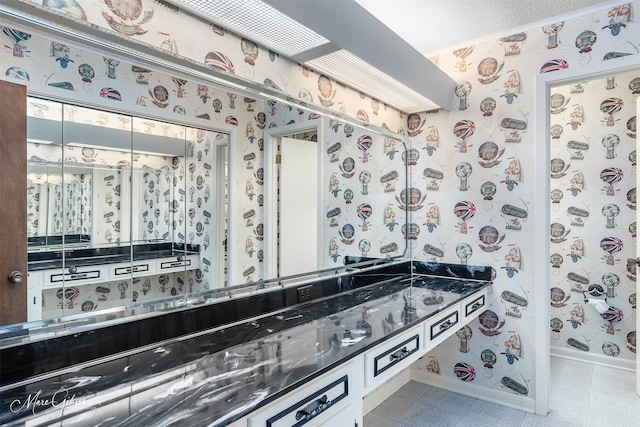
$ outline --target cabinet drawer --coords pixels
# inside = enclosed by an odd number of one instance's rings
[[[369,388],[383,383],[408,366],[422,355],[423,341],[423,327],[417,327],[396,337],[380,345],[365,355],[365,388]]]
[[[479,315],[485,309],[487,302],[487,292],[486,288],[479,292],[480,293],[475,294],[461,302],[461,309],[462,319],[463,325],[467,323],[471,320]]]
[[[134,277],[148,275],[155,271],[155,261],[138,261],[140,262],[116,264],[110,267],[110,277],[116,279],[125,279],[133,275]]]
[[[68,268],[56,270],[50,270],[45,272],[44,283],[44,287],[55,287],[65,285],[77,285],[88,284],[107,280],[106,268],[97,266],[88,266],[86,267]]]
[[[461,325],[461,321],[459,309],[459,304],[454,307],[447,309],[442,313],[433,317],[425,322],[425,344],[429,349],[443,341],[457,330]]]
[[[352,373],[355,368],[352,362],[340,367],[301,387],[294,390],[248,418],[247,427],[283,427],[318,426],[327,423],[335,417],[343,413],[344,409],[354,402],[353,392],[354,384],[357,380]]]
[[[166,258],[157,260],[157,271],[165,273],[170,272],[178,272],[182,271],[189,270],[196,268],[198,263],[196,256],[188,256],[183,259],[170,258]]]

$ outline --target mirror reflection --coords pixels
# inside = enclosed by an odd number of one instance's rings
[[[276,119],[286,125],[272,125],[257,139],[254,128],[246,128],[250,146],[234,153],[228,133],[30,97],[28,101],[28,320],[59,319],[64,322],[106,313],[103,309],[140,309],[144,312],[167,309],[187,301],[214,302],[278,286],[292,286],[323,275],[341,273],[345,264],[376,262],[404,256],[405,242],[415,237],[417,225],[403,226],[409,213],[403,200],[408,166],[406,148],[400,139],[387,136],[365,126],[358,126],[288,107],[280,108]],[[305,146],[305,155],[295,154]]]
[[[219,176],[213,166],[217,162],[225,166],[226,158],[217,160],[218,146],[228,145],[228,135],[216,132],[38,99],[30,97],[28,121],[28,177],[29,300],[28,317],[30,321],[98,310],[204,291],[224,281],[224,246],[218,237],[216,223],[226,224],[224,210],[218,215],[212,188]]]

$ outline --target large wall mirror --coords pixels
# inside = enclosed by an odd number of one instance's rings
[[[404,258],[411,229],[405,225],[413,195],[406,188],[410,157],[402,139],[367,124],[359,125],[317,114],[301,105],[299,109],[282,108],[306,119],[299,124],[282,117],[273,118],[287,124],[265,129],[259,150],[254,154],[233,146],[232,133],[32,96],[28,98],[27,221],[28,243],[28,321],[41,327],[101,321],[109,317],[152,312],[190,304],[209,303],[346,272],[345,263],[363,268],[380,262]],[[298,250],[293,265],[302,266],[301,254],[310,259],[303,269],[287,270],[284,265],[292,260],[279,236],[287,230],[308,249]],[[296,172],[302,165],[295,151],[304,146],[313,156],[302,177]],[[303,215],[291,215],[293,207],[312,207]],[[291,172],[301,186],[289,189]],[[302,193],[316,203],[301,203]],[[266,106],[278,101],[261,100]],[[255,109],[258,100],[248,98]]]

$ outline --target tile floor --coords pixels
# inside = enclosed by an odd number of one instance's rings
[[[573,427],[640,427],[640,398],[635,392],[635,372],[606,367],[562,358],[551,357],[551,380],[550,413],[545,417],[510,408],[412,381],[408,383],[364,417],[364,427],[443,427],[450,426],[461,427],[544,426]]]

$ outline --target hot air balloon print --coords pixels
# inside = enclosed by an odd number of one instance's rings
[[[488,378],[492,378],[493,372],[492,374],[493,367],[497,361],[497,357],[495,353],[489,349],[484,349],[481,353],[480,357],[484,367],[488,369],[488,372],[484,376]]]
[[[521,252],[519,247],[515,245],[510,245],[511,247],[508,253],[504,256],[505,264],[506,265],[500,268],[505,270],[509,278],[513,278],[515,274],[519,272],[522,267],[522,259]]]
[[[470,382],[475,379],[476,373],[473,367],[469,364],[460,362],[455,364],[454,368],[454,372],[457,377],[461,380],[466,382]]]
[[[627,121],[626,126],[628,132],[625,134],[631,138],[635,139],[636,137],[637,121],[636,116],[633,116]],[[634,159],[633,165],[635,166],[635,161]],[[635,154],[635,149],[634,152]]]
[[[472,202],[468,201],[462,201],[457,203],[454,207],[453,211],[456,216],[461,219],[461,223],[458,226],[460,234],[467,234],[468,228],[467,221],[475,216],[476,211],[476,207]]]
[[[625,3],[610,10],[607,15],[609,18],[609,24],[601,28],[604,29],[608,28],[613,36],[617,36],[620,32],[620,28],[626,28],[625,22],[628,22],[630,18],[630,14],[631,10],[629,4]]]
[[[435,204],[430,204],[429,210],[425,213],[426,219],[426,223],[423,223],[423,225],[426,225],[429,232],[433,232],[433,231],[440,223],[440,215],[438,206]]]
[[[503,44],[505,56],[513,56],[521,54],[520,45],[525,42],[527,38],[527,34],[523,32],[504,37],[500,39],[501,44]]]
[[[332,262],[336,262],[339,256],[338,251],[339,251],[339,247],[335,239],[333,237],[330,241],[329,246],[329,257],[334,261]]]
[[[468,106],[467,99],[468,101],[468,97],[472,90],[472,86],[467,80],[462,82],[458,83],[454,91],[455,95],[459,98],[459,102],[458,109],[461,110],[466,110]]]
[[[347,245],[351,245],[354,241],[355,229],[352,224],[345,224],[339,232],[340,237],[342,242]]]
[[[490,97],[488,97],[481,101],[480,106],[480,110],[483,114],[484,117],[488,117],[492,116],[497,104],[495,99]]]
[[[487,57],[480,62],[478,66],[478,72],[480,76],[477,80],[482,84],[489,84],[500,78],[500,74],[498,74],[504,66],[504,62],[500,64],[498,62],[495,58],[491,57]]]
[[[66,69],[69,63],[76,62],[69,57],[70,49],[67,45],[57,42],[51,42],[50,52],[50,56],[55,57],[55,61],[58,62],[63,69]]]
[[[514,99],[522,92],[522,88],[520,76],[517,70],[510,70],[507,80],[503,85],[505,89],[505,93],[500,97],[505,97],[508,104],[512,104]]]
[[[547,25],[542,27],[543,32],[548,35],[547,49],[552,49],[558,47],[558,34],[564,26],[564,21]]]
[[[506,236],[504,235],[501,236],[498,230],[494,226],[488,225],[481,228],[478,233],[478,238],[482,244],[478,244],[482,251],[490,253],[500,249],[502,247],[498,245],[503,241]]]
[[[359,242],[358,247],[361,252],[362,257],[366,256],[371,249],[371,244],[369,240],[367,239],[361,239]]]
[[[472,169],[471,165],[467,162],[460,162],[456,167],[455,174],[460,178],[459,187],[459,191],[466,191],[469,189],[468,184],[468,177],[472,174]]]
[[[615,265],[615,259],[613,254],[620,252],[624,246],[623,242],[619,238],[611,236],[605,238],[600,241],[600,246],[602,250],[608,253],[608,255],[604,256],[607,265]]]
[[[333,172],[330,177],[329,184],[329,190],[333,195],[333,196],[337,198],[340,188],[339,189],[340,182],[338,179],[337,175]]]
[[[459,148],[460,153],[466,153],[469,146],[467,144],[467,139],[472,136],[475,131],[476,127],[474,122],[470,120],[461,120],[454,125],[453,132],[455,136],[461,139],[457,144]]]
[[[522,171],[519,159],[513,156],[510,160],[508,167],[504,171],[505,175],[505,179],[501,182],[506,184],[508,190],[512,191],[517,184],[522,180]]]
[[[428,155],[431,156],[437,149],[440,145],[439,134],[437,127],[431,126],[427,129],[429,129],[428,135],[425,137],[426,145],[423,149],[427,150]]]
[[[372,176],[371,177],[371,172],[367,170],[363,170],[359,175],[359,180],[362,185],[362,187],[361,194],[366,195],[368,194],[368,185],[371,180]]]
[[[575,46],[579,49],[579,53],[586,53],[591,52],[593,46],[597,40],[597,36],[595,32],[587,30],[580,33],[576,38],[575,42]]]
[[[631,188],[627,193],[626,197],[628,202],[627,205],[630,209],[635,210],[636,210],[636,188]]]
[[[233,64],[229,58],[220,52],[215,52],[213,51],[206,54],[204,61],[204,65],[209,68],[226,72],[230,74],[235,74],[235,70]]]
[[[624,103],[621,98],[613,97],[609,98],[601,102],[600,109],[603,113],[608,115],[608,117],[602,121],[606,122],[606,126],[614,126],[616,119],[613,117],[624,107]]]
[[[466,59],[474,50],[474,45],[454,50],[453,53],[454,56],[460,59],[457,65],[459,72],[463,73],[467,71],[467,64]]]
[[[558,114],[566,110],[571,98],[567,98],[560,93],[556,93],[550,96],[550,109],[551,107],[550,114]]]
[[[165,87],[161,85],[156,85],[153,89],[149,89],[148,92],[152,99],[153,104],[160,108],[166,108],[169,104],[168,100],[169,98],[169,91]]]
[[[318,98],[319,98],[321,104],[325,107],[329,107],[334,104],[333,99],[336,94],[336,90],[332,88],[332,84],[330,79],[324,75],[319,75],[317,85],[319,92]]]
[[[358,216],[362,222],[361,228],[363,232],[368,230],[370,224],[368,220],[371,216],[373,212],[373,209],[371,205],[367,203],[363,203],[357,206],[356,212]]]
[[[567,240],[567,237],[571,230],[566,230],[564,226],[560,223],[555,222],[550,225],[550,239],[551,243],[561,243]]]
[[[580,125],[584,123],[585,118],[583,106],[579,104],[573,106],[573,110],[570,114],[570,122],[566,124],[570,125],[573,130],[576,130]]]
[[[561,59],[555,59],[550,61],[549,61],[544,64],[543,65],[540,70],[541,75],[542,74],[569,68],[569,64],[565,60]]]
[[[617,204],[610,203],[606,203],[602,208],[602,213],[606,220],[606,228],[615,228],[615,218],[620,214],[620,209]]]
[[[618,308],[613,306],[609,306],[609,308],[602,314],[602,318],[609,324],[605,324],[606,332],[607,334],[614,335],[616,330],[620,332],[620,329],[615,329],[615,324],[623,320],[624,316],[622,311]]]
[[[522,357],[523,351],[521,343],[520,337],[517,333],[513,333],[504,344],[505,346],[505,352],[500,353],[505,355],[508,363],[513,364],[517,360]]]
[[[399,152],[396,148],[396,140],[392,138],[385,138],[384,147],[384,154],[388,156],[390,160],[393,160],[396,152]]]
[[[460,259],[460,263],[466,265],[468,260],[472,255],[473,254],[473,250],[469,244],[465,243],[461,243],[456,246],[455,253],[456,251],[456,256]]]
[[[479,315],[479,321],[480,325],[479,329],[482,334],[490,337],[499,335],[501,332],[499,329],[503,327],[505,323],[505,320],[500,320],[498,316],[493,310],[487,310]]]
[[[623,171],[621,169],[613,167],[603,169],[600,173],[600,180],[609,185],[604,188],[607,196],[615,196],[615,191],[614,184],[615,184],[621,181],[624,175]]]
[[[421,191],[417,188],[411,187],[413,188],[404,189],[401,191],[400,196],[396,196],[396,200],[397,200],[401,209],[409,211],[415,211],[422,208],[426,195],[422,195]]]
[[[342,165],[339,166],[341,171],[341,175],[346,178],[352,178],[355,173],[355,161],[352,157],[348,157],[343,160]]]
[[[390,230],[388,231],[393,231],[395,226],[398,224],[395,219],[396,218],[396,214],[393,209],[392,205],[387,205],[384,210],[384,225]]]
[[[14,29],[8,27],[2,26],[2,32],[13,41],[13,46],[4,46],[12,50],[12,55],[15,57],[24,57],[24,54],[29,52],[26,45],[22,45],[21,42],[27,41],[32,37],[31,34],[27,33]]]
[[[501,128],[504,133],[505,137],[505,143],[517,143],[521,142],[521,134],[525,132],[528,126],[527,122],[517,119],[508,117],[501,120]]]
[[[423,131],[423,127],[425,123],[426,119],[421,119],[420,115],[416,113],[408,114],[407,121],[407,127],[408,131],[407,132],[410,137],[413,137],[418,135]]]
[[[147,30],[143,29],[141,25],[150,21],[153,17],[154,12],[152,8],[144,9],[142,0],[104,0],[104,2],[110,10],[113,15],[103,11],[102,15],[105,20],[112,29],[121,34],[129,36],[146,34]]]
[[[442,171],[429,168],[425,168],[423,172],[423,176],[426,181],[426,189],[435,191],[439,190],[440,183],[444,179],[444,175]]]
[[[496,143],[492,141],[486,141],[479,147],[478,152],[480,159],[478,162],[482,168],[490,168],[498,165],[501,161],[500,157],[504,154],[504,148],[500,149]]]
[[[370,135],[363,135],[358,138],[357,142],[357,146],[359,150],[363,152],[361,159],[363,164],[369,162],[369,155],[368,150],[371,148],[373,140]]]

